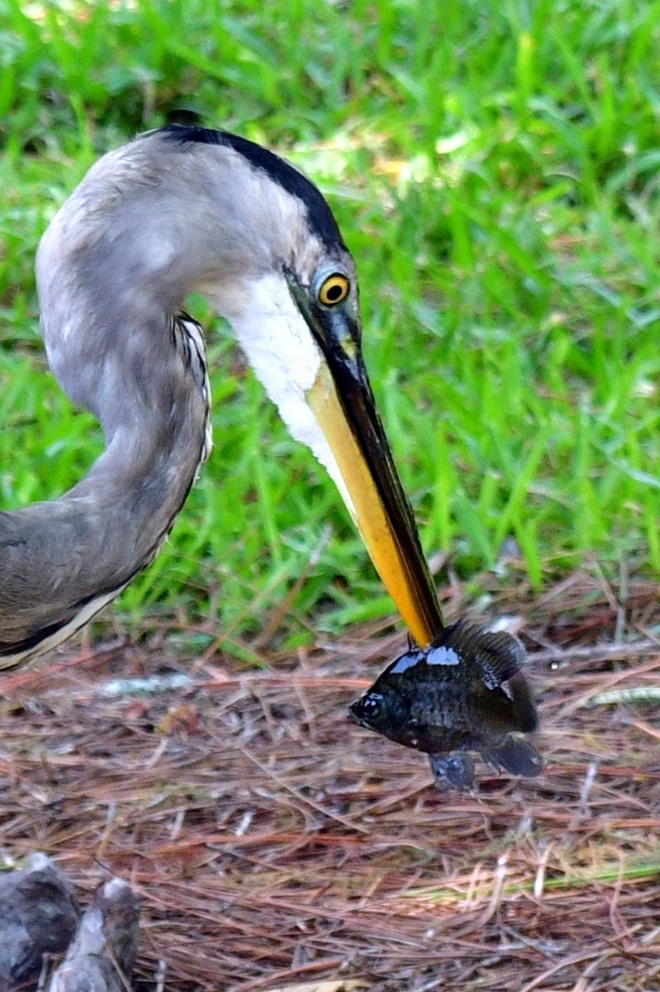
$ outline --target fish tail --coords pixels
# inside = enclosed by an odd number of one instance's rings
[[[538,727],[538,713],[528,684],[522,673],[517,673],[508,680],[507,685],[518,722],[518,730],[525,733],[534,732]]]

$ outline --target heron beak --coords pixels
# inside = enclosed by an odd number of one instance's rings
[[[351,316],[341,309],[323,310],[310,304],[308,295],[292,286],[292,292],[325,358],[306,399],[333,453],[343,485],[340,489],[375,566],[417,644],[423,647],[429,644],[443,627],[435,588],[421,547],[412,509],[403,490],[377,409],[360,349],[357,315]]]

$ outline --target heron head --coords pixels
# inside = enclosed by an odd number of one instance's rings
[[[205,158],[209,179],[222,203],[223,252],[216,271],[211,266],[198,285],[234,327],[240,344],[293,436],[310,447],[334,480],[386,586],[417,642],[425,645],[434,637],[441,622],[436,596],[420,546],[412,511],[403,491],[377,410],[362,355],[358,287],[355,267],[330,208],[314,184],[288,162],[245,139],[205,129],[173,128],[161,132],[165,145],[182,153]]]

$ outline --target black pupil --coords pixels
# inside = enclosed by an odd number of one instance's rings
[[[331,302],[335,302],[340,299],[343,295],[344,290],[342,284],[336,284],[329,286],[326,290],[326,296],[327,300]]]

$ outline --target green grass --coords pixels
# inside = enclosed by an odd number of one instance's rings
[[[629,0],[508,2],[383,0],[347,4],[224,2],[36,3],[0,0],[0,178],[3,194],[0,210],[0,505],[8,508],[57,495],[76,481],[102,447],[95,421],[72,410],[45,368],[37,332],[32,258],[45,223],[99,153],[184,111],[268,144],[295,159],[327,193],[359,266],[365,327],[364,349],[382,414],[429,553],[447,551],[465,576],[494,565],[504,539],[517,539],[533,586],[586,560],[598,559],[606,571],[625,556],[639,568],[660,571],[660,367],[659,228],[660,4]],[[220,630],[242,634],[259,628],[301,576],[282,628],[290,645],[306,637],[306,624],[334,629],[350,621],[386,615],[391,608],[331,485],[309,454],[291,442],[225,330],[212,334],[215,452],[161,556],[122,597],[121,607],[142,620],[147,609],[181,607],[187,616],[212,616]]]

